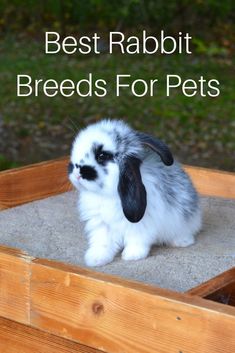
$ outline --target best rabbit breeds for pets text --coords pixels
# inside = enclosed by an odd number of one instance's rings
[[[85,261],[88,266],[99,266],[104,265],[112,261],[117,253],[122,250],[122,259],[127,260],[137,260],[147,257],[153,244],[165,244],[177,247],[185,247],[194,243],[194,237],[201,227],[201,213],[197,193],[188,175],[184,172],[179,163],[173,160],[171,152],[163,142],[150,135],[132,130],[124,121],[114,120],[103,120],[87,127],[79,132],[73,144],[68,170],[70,180],[79,191],[79,197],[78,206],[81,220],[85,222],[85,232],[87,236],[89,245],[85,255]]]

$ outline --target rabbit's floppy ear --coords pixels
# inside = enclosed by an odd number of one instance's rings
[[[133,156],[126,156],[120,163],[120,174],[119,179],[118,190],[121,200],[123,211],[126,217],[130,222],[135,223],[140,221],[144,215],[147,203],[146,198],[146,192],[145,187],[142,181],[140,170],[141,160]]]
[[[168,147],[165,143],[151,135],[145,133],[139,132],[137,132],[137,136],[139,137],[140,141],[143,145],[145,145],[150,148],[159,155],[163,163],[168,166],[172,165],[174,161],[172,154]]]

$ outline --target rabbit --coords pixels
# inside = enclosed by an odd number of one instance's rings
[[[80,131],[73,142],[68,172],[70,181],[79,191],[78,207],[80,218],[84,223],[84,231],[87,237],[89,246],[85,254],[85,262],[87,266],[101,266],[111,262],[118,253],[122,250],[122,260],[139,260],[147,257],[153,244],[168,245],[175,247],[186,247],[194,244],[195,236],[201,229],[201,213],[198,195],[189,177],[178,162],[174,161],[171,153],[166,144],[151,135],[133,130],[130,126],[121,120],[112,120],[106,119],[92,124]]]

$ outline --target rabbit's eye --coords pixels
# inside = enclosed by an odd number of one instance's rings
[[[105,162],[112,161],[113,159],[113,154],[109,152],[101,151],[103,152],[98,153],[96,156],[97,162],[100,164],[105,164]]]

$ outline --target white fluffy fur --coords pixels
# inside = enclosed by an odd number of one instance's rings
[[[78,207],[81,220],[85,222],[85,232],[88,238],[89,246],[85,256],[85,261],[88,266],[100,266],[111,262],[117,253],[121,251],[123,260],[136,260],[148,257],[152,244],[166,244],[174,246],[185,247],[193,244],[195,234],[201,229],[201,214],[199,204],[193,187],[189,178],[182,170],[177,161],[170,167],[165,166],[154,152],[143,148],[130,127],[121,121],[104,120],[86,128],[79,133],[74,142],[71,155],[71,163],[83,164],[95,167],[98,174],[98,180],[90,181],[79,178],[79,170],[74,168],[70,176],[70,180],[79,191]],[[108,171],[104,172],[104,167],[99,166],[91,149],[94,143],[103,144],[105,149],[124,156],[125,154],[141,156],[142,163],[140,169],[143,183],[147,193],[147,207],[143,217],[138,223],[132,223],[125,218],[117,188],[119,179],[119,166],[118,161],[108,163],[105,167]],[[125,148],[120,152],[121,145],[114,139],[117,132],[124,140],[129,138],[131,142],[126,144]],[[174,203],[170,203],[172,190],[174,195]],[[187,207],[190,208],[190,213],[186,217]]]

